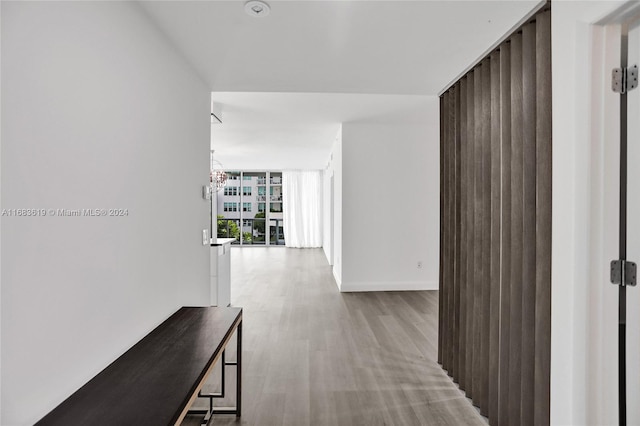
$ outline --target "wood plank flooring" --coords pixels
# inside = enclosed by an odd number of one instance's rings
[[[438,293],[434,291],[351,293],[339,293],[322,249],[240,248],[232,249],[232,305],[244,307],[243,376],[243,410],[241,418],[217,415],[211,424],[276,425],[427,425],[440,426],[487,425],[486,421],[450,380],[436,362],[437,344]],[[235,370],[227,366],[227,392],[231,399],[219,400],[216,405],[233,405]],[[212,378],[210,391],[219,390],[219,378]],[[197,416],[190,416],[183,425],[199,424]],[[235,360],[235,353],[229,352],[228,359]],[[228,347],[236,347],[233,340]]]

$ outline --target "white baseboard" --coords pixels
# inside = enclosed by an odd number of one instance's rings
[[[354,292],[377,291],[410,291],[433,290],[439,290],[438,282],[434,281],[404,281],[392,282],[345,282],[338,286],[341,292]]]

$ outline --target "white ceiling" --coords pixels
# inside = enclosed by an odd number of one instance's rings
[[[356,100],[358,94],[383,95],[419,95],[434,96],[537,5],[539,1],[512,0],[492,1],[327,1],[267,1],[271,6],[271,14],[263,19],[245,15],[243,0],[228,1],[142,1],[141,6],[214,91],[214,101],[224,104],[223,124],[214,129],[213,142],[217,158],[228,158],[229,168],[279,168],[276,164],[296,164],[291,168],[324,167],[339,122],[348,116],[364,117],[368,112],[385,115],[410,104],[409,97],[393,99],[387,112],[384,97],[378,98],[376,112],[365,109],[373,98]],[[335,97],[317,94],[342,94]],[[308,94],[297,98],[293,93]],[[340,107],[341,115],[332,110]],[[251,159],[253,155],[263,160]]]
[[[222,104],[222,124],[212,124],[212,136],[215,158],[228,168],[257,169],[318,169],[326,166],[330,151],[342,123],[370,121],[401,123],[426,123],[431,114],[437,114],[433,107],[432,96],[314,93],[279,93],[213,92],[214,102]]]

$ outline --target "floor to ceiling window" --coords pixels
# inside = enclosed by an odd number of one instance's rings
[[[283,229],[282,196],[282,173],[266,171],[227,171],[228,179],[226,187],[221,191],[217,193],[217,210],[218,214],[217,227],[217,236],[221,238],[236,238],[234,245],[260,245],[264,246],[275,245],[285,246],[285,239]]]

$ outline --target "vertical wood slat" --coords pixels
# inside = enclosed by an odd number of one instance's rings
[[[510,43],[504,43],[500,49],[500,71],[501,77],[500,82],[501,116],[500,128],[501,134],[501,165],[502,169],[501,178],[501,207],[502,211],[501,222],[501,253],[500,314],[501,318],[500,325],[500,347],[499,358],[500,362],[499,381],[499,414],[497,426],[509,426],[509,365],[510,309],[511,233],[511,116]]]
[[[445,114],[444,107],[444,97],[440,97],[440,121],[440,147],[439,151],[440,159],[439,163],[440,171],[439,175],[440,179],[440,219],[439,262],[439,303],[438,316],[439,320],[438,325],[438,351],[437,359],[438,363],[443,364],[444,328],[443,296],[444,292],[443,283],[443,272],[445,263],[443,245],[444,237],[444,228],[443,224],[444,216],[444,186],[445,182],[444,175],[444,159],[446,155],[444,148],[444,118]]]
[[[473,383],[474,379],[473,370],[475,315],[475,287],[477,278],[475,274],[475,197],[475,139],[474,135],[475,129],[475,108],[474,104],[475,88],[475,82],[474,73],[472,70],[467,77],[467,100],[466,104],[467,110],[466,120],[467,146],[467,179],[466,186],[467,208],[467,242],[468,246],[467,261],[467,310],[466,351],[465,360],[466,378],[465,376],[466,385],[465,390],[468,397],[473,398]]]
[[[468,281],[467,270],[467,255],[469,247],[467,236],[467,199],[465,191],[467,179],[467,138],[466,125],[467,107],[466,78],[462,78],[459,85],[460,113],[459,117],[460,129],[460,175],[459,179],[461,184],[459,193],[460,203],[460,229],[461,233],[460,240],[460,305],[458,367],[458,382],[461,388],[466,388],[466,358],[467,301]]]
[[[450,281],[451,280],[450,271],[451,258],[450,253],[451,240],[450,229],[450,219],[451,215],[450,208],[450,189],[451,185],[450,172],[451,153],[450,132],[450,92],[445,96],[445,108],[446,112],[445,121],[445,150],[447,154],[445,161],[445,171],[446,175],[445,180],[445,231],[446,239],[444,248],[446,261],[444,274],[445,292],[445,308],[446,316],[445,325],[447,332],[445,338],[444,361],[443,365],[450,375],[451,366],[450,364],[451,342],[451,319],[452,313],[450,307],[450,294],[451,290]]]
[[[546,11],[537,16],[536,25],[536,153],[537,202],[536,207],[536,299],[535,320],[535,378],[534,425],[539,426],[548,426],[550,422],[550,379],[551,315],[551,240],[552,186],[551,182],[552,170],[551,99],[551,11]]]
[[[439,283],[439,359],[439,363],[444,367],[444,352],[446,328],[446,316],[444,300],[445,287],[444,278],[444,270],[446,262],[445,249],[445,241],[446,239],[444,223],[446,214],[445,209],[445,183],[446,179],[445,166],[446,151],[445,150],[445,134],[444,117],[446,116],[445,103],[445,96],[440,97],[440,109],[441,113],[440,122],[440,153],[441,157],[440,162],[440,204],[441,208],[440,221],[440,260]]]
[[[448,366],[449,375],[453,377],[454,373],[453,369],[454,349],[453,345],[455,333],[455,317],[456,313],[454,307],[455,289],[454,278],[455,256],[455,236],[454,219],[455,215],[454,208],[455,186],[454,182],[455,178],[455,98],[454,100],[455,89],[449,92],[448,109],[448,149],[449,153],[448,170],[448,228],[448,235],[449,239],[448,248],[448,257],[449,261],[448,266],[448,308],[450,315],[449,321],[450,333],[448,340]]]
[[[460,322],[460,293],[461,289],[460,280],[460,216],[460,191],[461,185],[460,176],[461,168],[460,159],[461,153],[460,142],[460,89],[458,85],[454,92],[454,101],[455,105],[454,114],[455,121],[454,132],[455,146],[454,144],[455,158],[454,172],[455,176],[454,199],[454,226],[455,232],[454,263],[454,294],[453,307],[454,311],[453,338],[453,345],[455,349],[453,352],[453,377],[457,379],[459,376],[459,344]]]
[[[443,327],[444,331],[443,342],[443,357],[442,364],[444,369],[448,371],[450,367],[449,364],[449,355],[450,317],[451,313],[449,309],[449,266],[450,262],[449,251],[450,238],[449,231],[449,189],[450,185],[449,176],[450,145],[449,140],[449,93],[446,93],[443,98],[444,102],[444,111],[445,113],[443,126],[444,134],[444,149],[445,155],[443,167],[444,184],[443,191],[443,202],[444,206],[443,221],[443,260],[444,258],[442,283],[443,289]]]
[[[497,422],[498,416],[499,361],[500,313],[500,247],[501,175],[501,166],[500,103],[500,51],[493,53],[490,58],[491,105],[490,118],[491,129],[490,146],[491,163],[490,172],[491,229],[490,244],[490,295],[489,352],[490,356],[489,361],[488,418],[492,424]]]
[[[482,344],[483,284],[482,239],[483,212],[482,157],[482,83],[482,64],[474,70],[474,165],[475,177],[474,200],[475,211],[474,224],[474,275],[475,279],[474,288],[474,319],[473,356],[473,404],[479,407],[484,397],[482,386],[483,381]]]
[[[535,321],[536,241],[536,100],[535,61],[536,51],[535,47],[536,29],[535,21],[522,27],[522,92],[523,106],[522,135],[523,179],[522,183],[523,193],[523,210],[522,287],[521,380],[521,404],[520,426],[532,426],[534,417],[534,366],[535,344]]]
[[[446,371],[447,365],[447,359],[446,355],[447,351],[448,321],[449,314],[447,310],[447,287],[446,266],[448,261],[447,254],[447,242],[448,238],[446,222],[447,220],[447,198],[446,194],[447,186],[447,162],[448,158],[447,143],[447,132],[446,121],[448,116],[447,105],[447,95],[442,96],[442,109],[443,113],[442,124],[443,153],[442,170],[441,172],[443,181],[442,190],[442,206],[443,210],[441,226],[442,230],[442,257],[443,261],[441,274],[442,276],[441,281],[442,301],[440,307],[443,313],[443,323],[442,327],[443,331],[442,342],[442,357],[441,364]]]
[[[516,425],[520,424],[521,390],[521,376],[522,294],[522,270],[523,194],[522,183],[523,179],[522,136],[523,115],[522,106],[522,34],[516,34],[511,39],[511,186],[511,237],[510,312],[509,319],[510,323],[509,354],[509,424]]]
[[[482,388],[481,411],[483,415],[488,416],[489,398],[489,373],[490,355],[489,351],[490,339],[490,307],[491,295],[490,272],[491,228],[491,112],[490,61],[487,57],[482,63],[482,183],[483,212],[482,223],[482,246],[481,250],[483,267],[482,288],[482,344],[481,348],[482,364]]]

